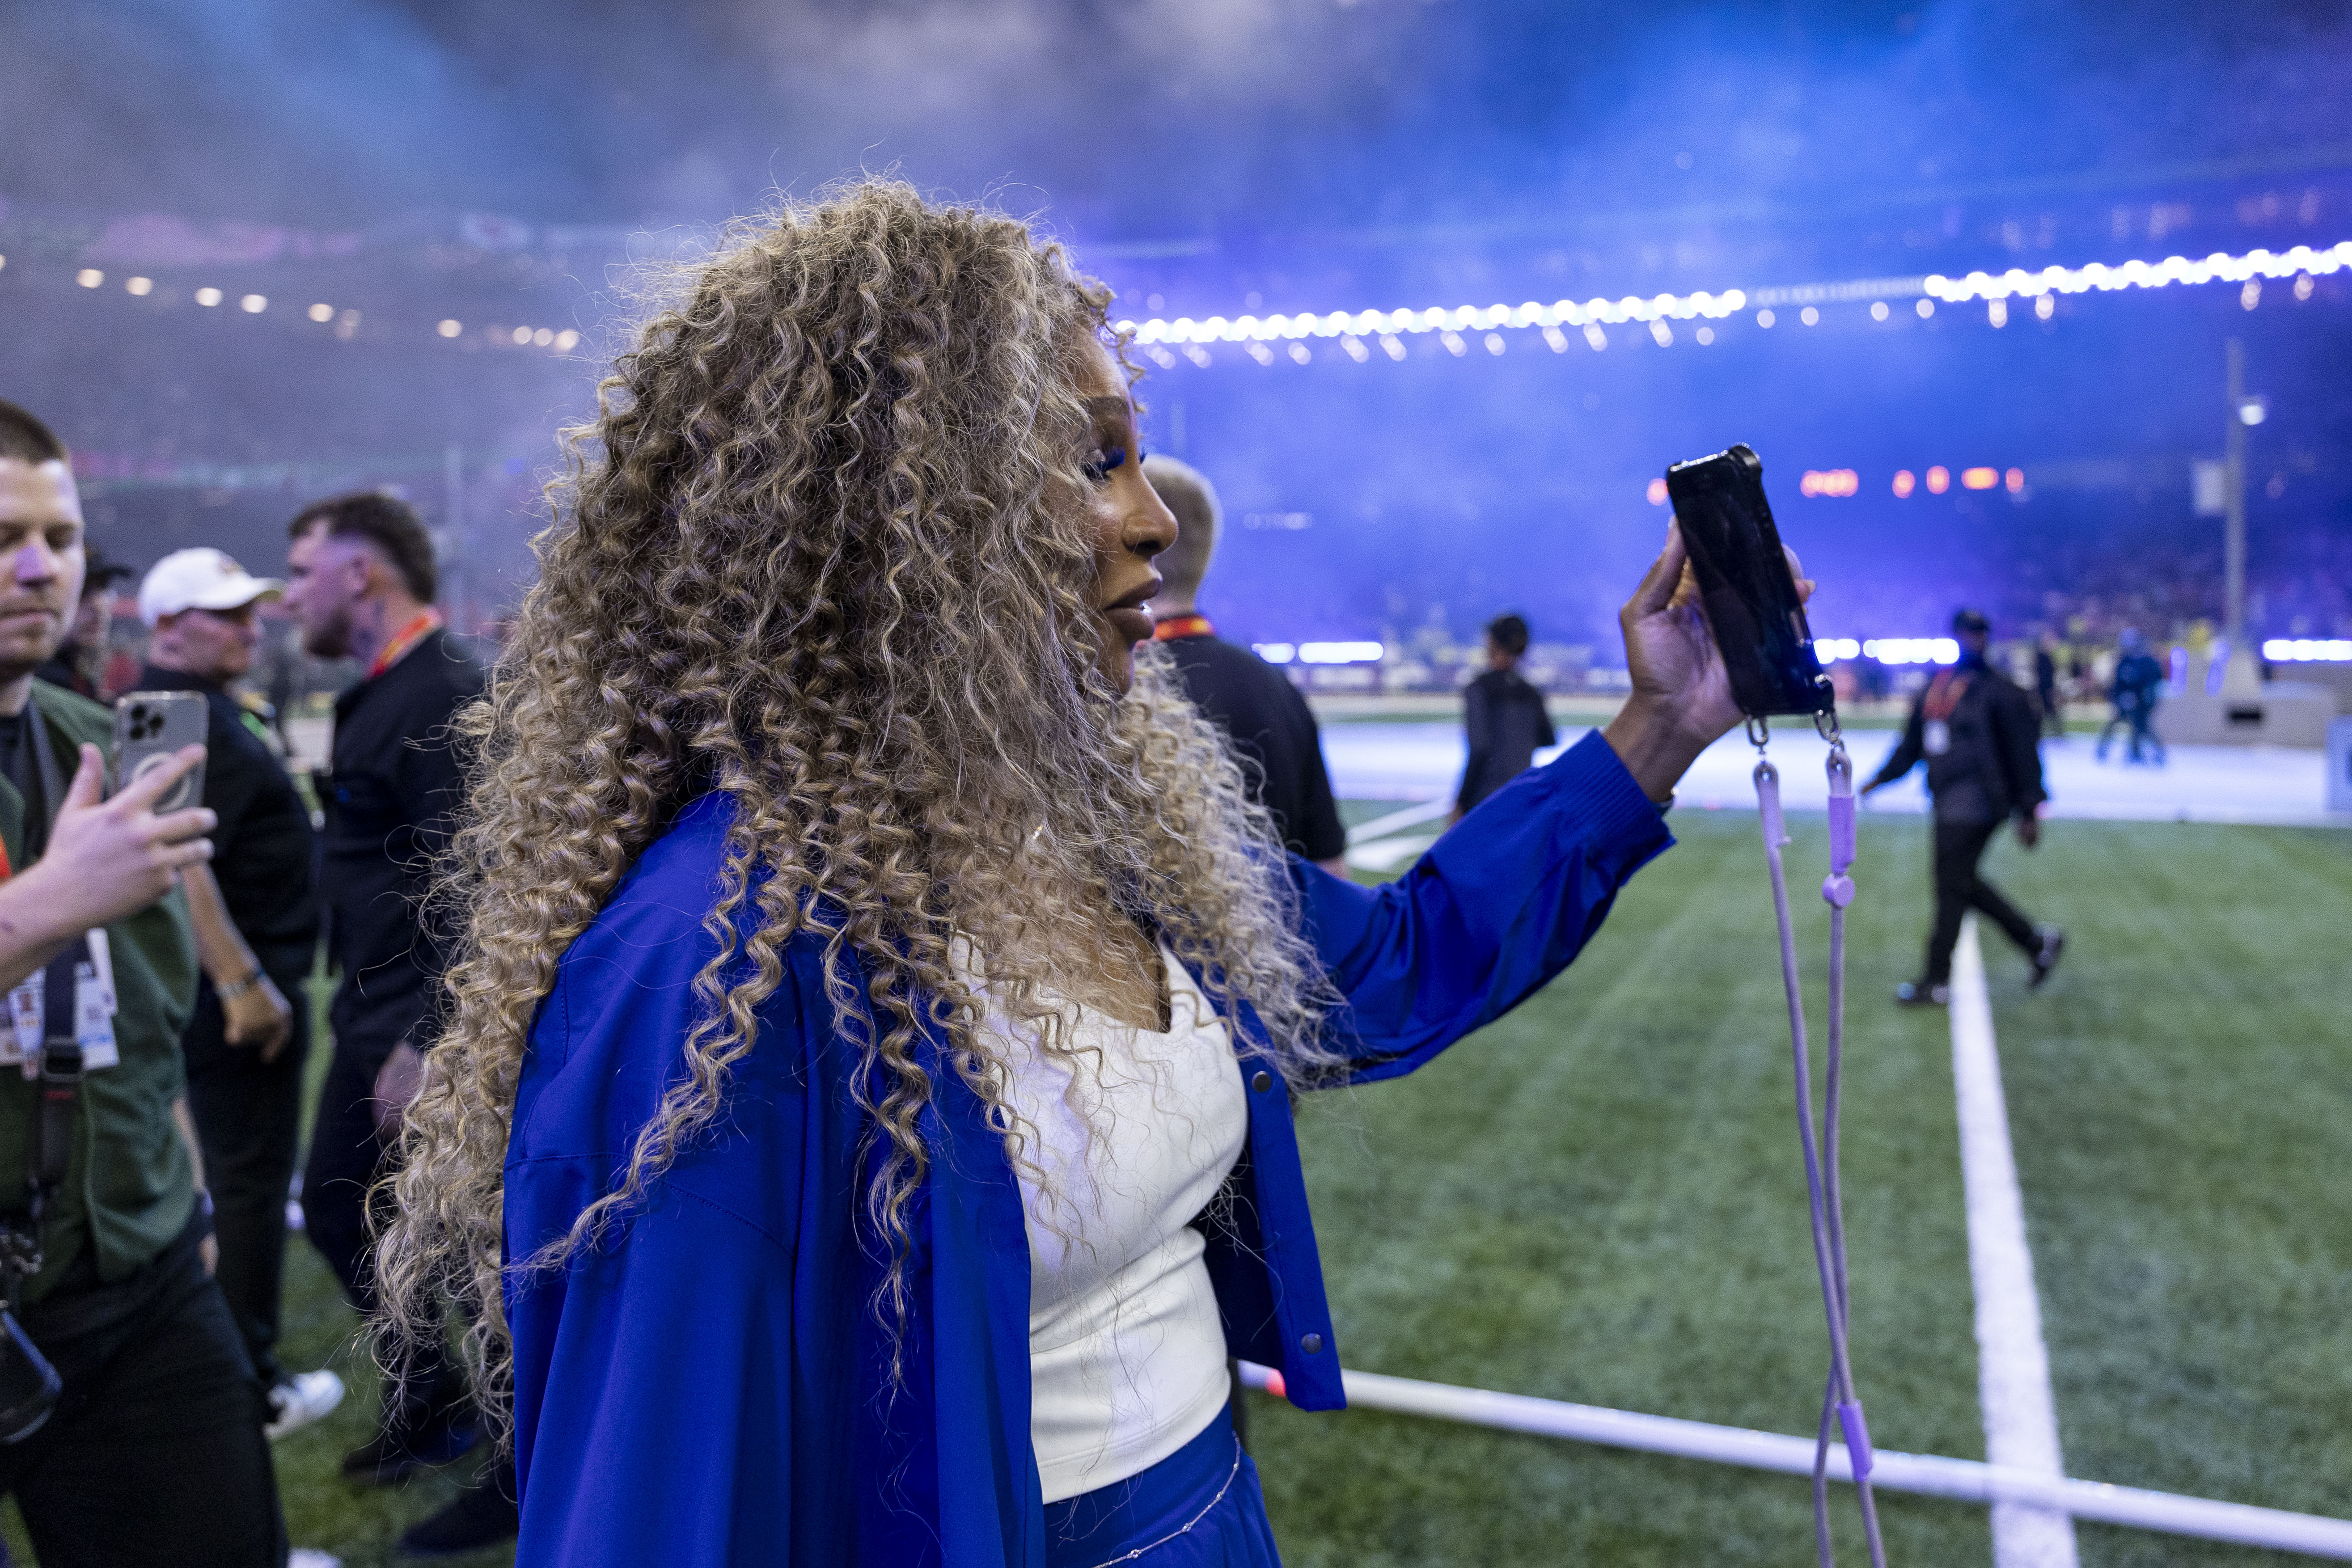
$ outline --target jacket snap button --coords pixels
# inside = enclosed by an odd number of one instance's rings
[[[1269,1072],[1261,1070],[1255,1073],[1252,1080],[1252,1087],[1255,1091],[1262,1093],[1269,1089],[1272,1084],[1272,1078]]]
[[[1310,1332],[1304,1335],[1300,1342],[1302,1350],[1308,1354],[1318,1353],[1323,1344],[1322,1336],[1318,1333]]]

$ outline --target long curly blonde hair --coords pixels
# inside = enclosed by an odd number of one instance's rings
[[[1323,972],[1297,931],[1295,897],[1276,840],[1223,743],[1148,647],[1123,697],[1100,666],[1090,421],[1078,384],[1090,341],[1109,342],[1108,296],[1017,221],[872,180],[741,223],[693,267],[601,384],[597,418],[565,434],[572,461],[549,493],[555,521],[535,542],[540,568],[486,697],[464,722],[475,747],[467,803],[444,888],[460,936],[377,1252],[388,1338],[438,1334],[446,1299],[457,1299],[486,1404],[502,1409],[509,1364],[501,1302],[502,1166],[531,1022],[562,957],[637,857],[690,800],[714,789],[733,797],[719,894],[704,924],[719,947],[695,981],[703,1012],[619,1181],[521,1268],[554,1267],[600,1241],[719,1110],[733,1064],[758,1047],[754,1012],[781,982],[787,941],[818,941],[836,1029],[865,1054],[870,1164],[860,1219],[891,1253],[877,1307],[903,1321],[908,1202],[929,1168],[918,1121],[942,1067],[963,1077],[1023,1159],[1001,1036],[980,1026],[988,1001],[1036,1024],[1046,1049],[1067,1050],[1056,998],[1086,991],[1073,970],[1120,918],[1154,929],[1223,996],[1250,1002],[1295,1083],[1328,1070]],[[985,960],[987,998],[962,978],[963,944]]]

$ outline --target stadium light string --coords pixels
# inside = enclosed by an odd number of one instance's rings
[[[1524,303],[1258,315],[1122,319],[1114,323],[1164,368],[1172,368],[1180,353],[1205,369],[1209,343],[1238,343],[1261,364],[1310,361],[1304,339],[1336,339],[1352,360],[1369,363],[1374,344],[1391,359],[1403,359],[1405,336],[1433,333],[1454,357],[1467,357],[1475,341],[1495,355],[1505,352],[1504,330],[1538,331],[1554,353],[1567,353],[1572,328],[1597,351],[1608,347],[1607,326],[1640,322],[1662,348],[1677,341],[1673,323],[1725,320],[1755,304],[1757,325],[1769,329],[1778,321],[1774,305],[1797,305],[1804,326],[1819,324],[1821,304],[1868,301],[1874,321],[1889,321],[1888,300],[1912,298],[1919,319],[1932,318],[1937,305],[1983,300],[1995,325],[2006,322],[2009,299],[2032,299],[2039,318],[2051,318],[2056,296],[2228,281],[2242,284],[2242,300],[2252,309],[2262,279],[2294,279],[2296,299],[2310,298],[2309,279],[2352,268],[2352,239],[2322,249],[2300,245],[2280,253],[2260,248],[2240,256],[2216,252],[2199,261],[2177,256],[2161,260],[1968,273],[1957,279],[1939,274],[1764,289]],[[1689,334],[1702,345],[1718,335],[1703,324]],[[1267,346],[1280,341],[1291,345],[1280,353]]]
[[[578,330],[543,327],[491,325],[478,330],[483,341],[498,346],[539,347],[568,354],[583,338]],[[364,316],[356,309],[341,309],[323,301],[311,303],[301,313],[315,324],[332,325],[335,336],[346,342],[355,337]],[[200,308],[215,309],[229,301],[229,296],[221,289],[207,284],[192,289],[187,297]],[[85,290],[100,290],[106,285],[107,274],[103,268],[85,267],[75,270],[71,279]],[[258,316],[268,311],[271,300],[258,292],[241,295],[234,300],[239,311]],[[146,299],[155,294],[156,282],[149,277],[135,275],[123,279],[123,291],[136,298]],[[441,319],[431,329],[432,334],[446,341],[466,336],[465,324],[457,319]],[[8,257],[0,253],[0,271],[8,266]],[[156,304],[170,303],[168,296]]]
[[[1393,361],[1406,358],[1405,337],[1435,332],[1451,355],[1469,358],[1474,344],[1496,357],[1507,352],[1504,331],[1535,331],[1556,354],[1569,352],[1571,328],[1597,352],[1608,348],[1608,326],[1639,323],[1661,348],[1678,342],[1675,322],[1700,322],[1687,335],[1703,346],[1718,341],[1711,321],[1731,318],[1754,305],[1759,328],[1776,325],[1775,305],[1800,307],[1799,320],[1809,328],[1822,321],[1821,304],[1867,301],[1874,322],[1890,320],[1889,300],[1910,298],[1920,319],[1931,318],[1937,305],[1983,300],[1994,326],[2005,324],[2011,298],[2032,299],[2040,319],[2051,319],[2056,296],[2223,282],[2240,283],[2242,304],[2255,308],[2263,279],[2292,279],[2296,300],[2311,297],[2312,279],[2352,268],[2352,239],[2322,249],[2302,245],[2276,253],[2262,247],[2240,256],[2216,252],[2199,261],[2177,256],[2161,260],[1970,272],[1958,278],[1938,274],[1745,289],[1523,303],[1257,315],[1124,319],[1114,323],[1164,368],[1173,368],[1180,354],[1204,369],[1211,363],[1206,344],[1238,343],[1260,364],[1312,363],[1307,338],[1337,339],[1350,359],[1368,363],[1377,350]],[[490,326],[480,330],[484,342],[570,352],[582,339],[574,329]],[[449,317],[428,329],[443,340],[466,337],[463,322]],[[85,289],[102,288],[103,269],[84,267],[73,278]],[[207,286],[194,290],[195,303],[209,308],[224,302],[223,290]],[[313,305],[307,313],[316,322],[338,319],[331,306]],[[132,278],[127,291],[143,297],[154,288],[148,278]],[[244,310],[260,314],[268,302],[257,293],[239,300]]]

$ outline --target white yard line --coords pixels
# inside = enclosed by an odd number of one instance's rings
[[[1875,1489],[2001,1506],[2006,1502],[2058,1510],[2082,1519],[2352,1562],[2352,1521],[2068,1479],[1944,1457],[1909,1454],[1877,1448],[1870,1478]],[[1814,1463],[1816,1439],[1353,1371],[1342,1371],[1348,1405],[1461,1422],[1493,1428],[1807,1477]],[[1242,1381],[1249,1387],[1275,1392],[1280,1373],[1247,1361],[1240,1363]],[[1832,1442],[1827,1474],[1843,1484],[1853,1479],[1843,1445]]]
[[[2042,1326],[1975,916],[1966,917],[1952,968],[1949,1011],[1987,1460],[1992,1466],[2061,1479],[2063,1471]],[[2072,1518],[2064,1511],[2016,1501],[1995,1501],[1990,1518],[1995,1568],[2075,1568],[2077,1557]]]

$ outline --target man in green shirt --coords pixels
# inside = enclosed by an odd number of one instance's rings
[[[186,1121],[178,1039],[193,1007],[197,966],[184,897],[176,889],[146,910],[102,928],[114,998],[111,1053],[92,1049],[79,1082],[22,1069],[24,1004],[12,994],[9,1025],[0,1028],[0,1222],[37,1245],[38,1270],[16,1281],[14,1309],[26,1333],[63,1380],[63,1394],[45,1423],[0,1448],[0,1490],[14,1492],[43,1564],[278,1565],[288,1550],[263,1425],[268,1410],[242,1339],[208,1269],[209,1226]],[[108,744],[113,726],[109,710],[32,677],[60,640],[78,600],[85,566],[80,510],[65,447],[34,416],[0,402],[0,843],[14,871],[38,860],[82,743]],[[63,1180],[40,1194],[37,1227],[32,1222],[39,1110],[67,1094],[71,1111]],[[30,1044],[38,1054],[44,1037],[36,1009]]]

